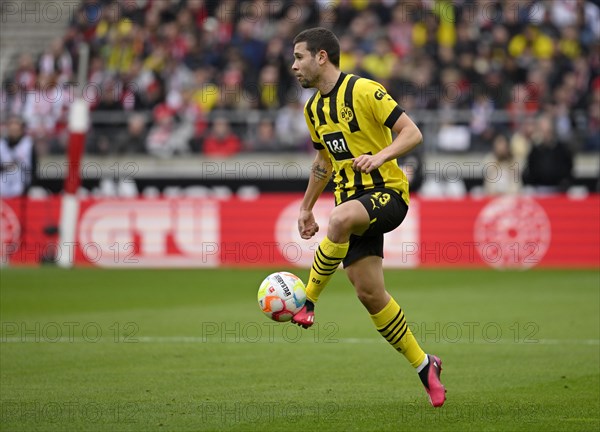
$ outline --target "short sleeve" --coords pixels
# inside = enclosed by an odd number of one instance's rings
[[[384,87],[375,81],[368,80],[364,80],[364,91],[360,92],[364,94],[376,120],[387,127],[391,129],[401,115],[405,112],[390,95],[386,92]]]

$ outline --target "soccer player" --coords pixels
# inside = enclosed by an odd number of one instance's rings
[[[418,128],[379,83],[343,72],[339,70],[340,46],[337,38],[329,29],[313,28],[301,32],[294,39],[294,61],[292,68],[302,87],[318,89],[305,105],[305,119],[317,152],[300,210],[298,228],[302,239],[311,239],[319,229],[311,210],[334,173],[336,207],[330,214],[326,236],[316,251],[307,286],[307,300],[305,306],[292,318],[295,323],[307,329],[314,321],[314,304],[341,262],[360,300],[367,310],[380,334],[415,367],[434,407],[442,406],[445,400],[445,387],[440,383],[441,362],[438,357],[426,354],[419,345],[407,324],[404,312],[385,289],[382,260],[383,256],[383,235],[399,226],[407,214],[409,201],[408,180],[395,160],[422,142],[422,136]],[[392,141],[392,131],[398,134]]]

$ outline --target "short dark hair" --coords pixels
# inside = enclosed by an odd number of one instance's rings
[[[340,44],[338,39],[333,32],[325,28],[318,27],[316,28],[306,29],[300,33],[294,38],[293,43],[295,45],[302,42],[306,42],[307,50],[314,56],[321,50],[326,51],[330,62],[339,69],[340,57]]]

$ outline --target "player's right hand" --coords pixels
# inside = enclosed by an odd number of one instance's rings
[[[301,238],[306,239],[310,239],[319,231],[319,227],[314,218],[312,211],[306,210],[301,210],[298,220],[298,228]]]

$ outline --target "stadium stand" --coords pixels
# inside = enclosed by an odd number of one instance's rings
[[[92,50],[86,96],[93,108],[93,126],[88,139],[86,154],[113,159],[135,154],[142,170],[156,166],[156,159],[172,161],[197,157],[291,154],[306,156],[310,147],[301,107],[312,92],[300,88],[290,71],[292,37],[303,28],[320,25],[336,30],[342,45],[342,70],[380,81],[420,125],[426,138],[420,160],[433,156],[439,160],[482,160],[499,136],[506,137],[512,156],[523,168],[532,147],[541,139],[532,125],[538,115],[550,116],[557,142],[575,157],[575,176],[596,178],[600,133],[600,9],[597,1],[567,0],[541,1],[515,0],[505,1],[483,0],[439,1],[417,0],[397,2],[388,0],[290,1],[134,0],[130,1],[84,0],[71,12],[67,26],[46,21],[45,29],[59,30],[60,38],[52,38],[40,28],[34,37],[10,42],[17,51],[1,53],[4,58],[17,56],[2,83],[2,119],[11,113],[23,115],[42,159],[60,158],[66,150],[65,122],[69,103],[68,87],[77,66],[78,44],[88,42]],[[215,129],[224,130],[230,143],[220,150],[214,136]],[[129,146],[128,133],[135,134]]]

